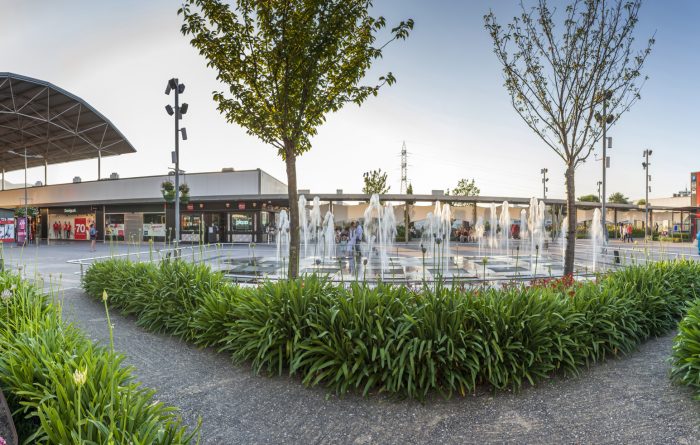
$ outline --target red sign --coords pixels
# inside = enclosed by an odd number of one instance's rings
[[[239,202],[238,205],[238,209],[240,210],[244,210],[245,208],[245,203],[243,202]]]
[[[79,240],[86,240],[87,238],[88,231],[86,217],[74,218],[74,239]]]

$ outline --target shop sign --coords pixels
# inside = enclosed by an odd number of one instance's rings
[[[245,210],[245,203],[243,202],[239,202],[238,205],[238,209],[241,210]]]
[[[166,232],[166,228],[165,224],[157,223],[152,224],[143,224],[143,235],[146,237],[165,237]]]
[[[15,224],[13,218],[0,218],[0,242],[13,242],[15,233]]]
[[[74,218],[74,239],[79,240],[87,240],[87,219],[84,217]]]
[[[75,214],[77,213],[77,209],[75,208],[65,208],[64,210],[64,214]]]

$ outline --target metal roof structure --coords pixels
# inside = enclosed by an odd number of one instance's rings
[[[104,116],[82,99],[50,83],[28,77],[0,71],[0,167],[4,171],[23,170],[25,159],[9,152],[24,152],[35,157],[27,159],[28,166],[33,167],[135,152],[134,148],[122,133]]]

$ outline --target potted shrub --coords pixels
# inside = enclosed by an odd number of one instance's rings
[[[161,183],[161,190],[163,197],[164,198],[166,202],[173,202],[175,198],[175,188],[173,182],[172,182],[168,180]]]
[[[184,183],[179,185],[180,197],[180,203],[182,204],[186,204],[188,203],[190,198],[189,194],[190,190],[188,185]]]

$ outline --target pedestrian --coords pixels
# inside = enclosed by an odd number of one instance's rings
[[[91,251],[96,251],[96,245],[97,233],[94,222],[90,224],[89,234],[91,242]]]
[[[697,232],[696,237],[698,249],[698,255],[700,255],[700,227]]]
[[[352,221],[348,232],[347,253],[349,254],[350,258],[349,264],[351,273],[354,273],[355,269],[355,257],[354,252],[356,240],[356,225],[355,221]]]
[[[633,228],[631,224],[630,223],[627,227],[627,232],[628,242],[632,243],[633,241]]]

